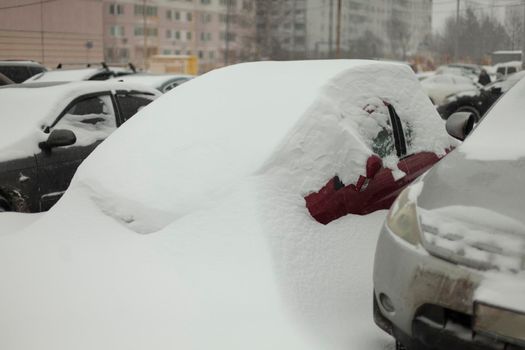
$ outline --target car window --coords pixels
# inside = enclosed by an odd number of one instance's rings
[[[73,131],[78,139],[76,145],[88,145],[98,140],[103,140],[113,132],[117,128],[116,119],[110,95],[107,95],[90,97],[80,100],[70,107],[52,129],[65,129]]]
[[[154,97],[150,95],[138,94],[117,94],[117,99],[119,107],[123,121],[127,120],[137,113],[141,108],[147,105],[153,101]]]
[[[182,79],[178,79],[173,81],[171,81],[162,88],[162,92],[165,93],[169,91],[183,83],[187,81],[187,79],[183,78]]]
[[[380,157],[383,158],[396,154],[395,138],[391,120],[387,107],[382,103],[376,103],[378,104],[368,105],[363,109],[368,112],[368,117],[364,118],[360,126],[360,130],[366,140],[370,140],[372,151]]]
[[[28,67],[30,72],[31,76],[33,76],[37,74],[41,73],[45,70],[43,68],[39,67]]]
[[[517,71],[516,67],[508,67],[507,70],[507,74],[509,74],[516,73]]]
[[[30,77],[28,69],[24,66],[0,66],[0,73],[4,74],[6,76],[16,83],[21,83],[28,79]]]
[[[98,73],[89,79],[90,80],[95,80],[100,81],[107,80],[115,76],[113,72],[100,72],[102,73]]]
[[[500,67],[497,69],[497,73],[504,75],[505,75],[505,67]]]

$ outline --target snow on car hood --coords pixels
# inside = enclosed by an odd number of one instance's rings
[[[426,97],[413,73],[404,65],[363,61],[342,60],[338,61],[272,62],[242,64],[217,70],[192,80],[157,100],[120,129],[82,165],[73,181],[74,186],[90,187],[93,197],[103,210],[137,232],[152,232],[193,211],[204,208],[224,196],[246,176],[268,174],[289,180],[292,192],[302,196],[317,190],[336,174],[346,183],[354,183],[363,172],[365,162],[372,153],[368,122],[371,118],[366,110],[367,106],[374,105],[379,108],[385,101],[394,105],[399,115],[409,122],[414,130],[411,152],[428,151],[443,154],[445,149],[454,143],[445,132],[443,123]],[[113,160],[118,158],[121,166],[116,167]],[[102,173],[97,169],[113,169]]]
[[[155,95],[159,95],[157,91],[138,84],[127,84],[116,82],[75,82],[71,83],[31,83],[8,86],[0,89],[0,105],[2,109],[0,116],[0,161],[4,161],[29,156],[39,152],[38,143],[45,140],[48,135],[43,132],[44,127],[50,126],[73,99],[84,94],[115,90],[130,90],[149,91]]]
[[[469,159],[462,145],[429,171],[424,177],[424,186],[417,200],[424,238],[429,245],[427,249],[444,258],[472,267],[483,270],[495,270],[525,276],[525,219],[523,215],[522,204],[525,193],[523,189],[523,170],[525,165],[524,158],[516,160],[485,160]]]

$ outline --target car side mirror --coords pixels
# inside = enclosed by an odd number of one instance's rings
[[[51,132],[47,140],[39,143],[39,147],[44,150],[49,150],[53,148],[58,147],[73,145],[76,141],[76,136],[71,130],[63,129],[56,129]]]
[[[451,115],[448,119],[446,123],[446,129],[449,135],[457,139],[462,141],[470,134],[474,127],[476,121],[476,117],[472,113],[468,112],[456,112]]]

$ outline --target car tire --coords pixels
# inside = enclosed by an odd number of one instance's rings
[[[478,123],[481,117],[481,116],[479,112],[476,108],[469,106],[463,106],[459,108],[458,108],[456,112],[469,112],[473,114],[475,118],[475,122]]]

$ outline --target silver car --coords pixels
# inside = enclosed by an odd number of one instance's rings
[[[391,208],[377,244],[374,271],[374,318],[377,325],[395,338],[398,349],[525,349],[525,97],[525,80],[522,80],[496,104],[465,142],[414,183],[402,192]],[[463,139],[473,127],[473,119],[468,113],[456,113],[447,121],[447,129],[452,136]]]

